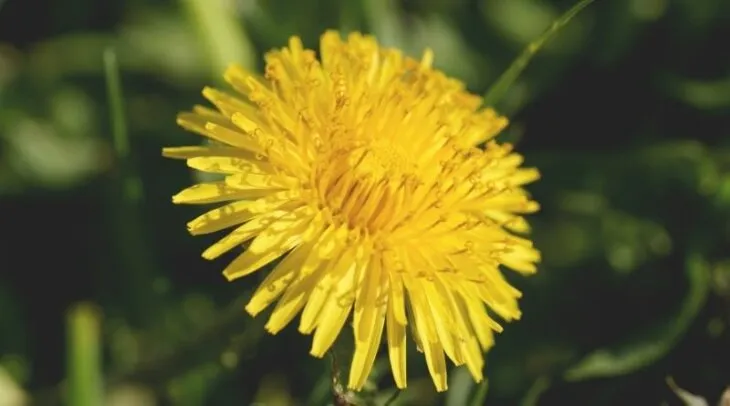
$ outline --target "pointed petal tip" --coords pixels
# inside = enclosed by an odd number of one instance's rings
[[[398,379],[399,380],[395,380],[395,384],[396,386],[399,390],[403,390],[407,388],[407,383]]]
[[[218,90],[210,86],[204,86],[202,90],[201,89],[201,94],[207,98],[210,95],[216,94],[214,93]]]
[[[171,197],[171,200],[173,204],[181,204],[185,203],[185,199],[183,199],[183,192],[179,192]]]
[[[229,283],[239,277],[238,272],[232,271],[227,269],[223,271],[223,275]],[[206,255],[207,251],[207,249],[205,253],[204,251],[202,255],[205,259],[211,260],[215,258],[216,257],[209,254]]]
[[[202,252],[201,257],[207,260],[212,260],[216,258],[218,256],[213,255],[211,252],[210,248]],[[225,271],[223,274],[229,282],[231,280]]]
[[[314,326],[305,328],[307,326],[303,326],[300,324],[297,330],[298,330],[300,334],[305,335],[311,335],[313,331]]]
[[[263,310],[256,307],[250,302],[245,305],[244,309],[250,316],[255,317]]]
[[[312,348],[312,350],[310,350],[310,355],[316,358],[323,358],[326,352],[327,351],[319,351],[314,349],[316,348]]]
[[[359,382],[355,382],[353,377],[351,376],[348,381],[347,388],[352,391],[356,392],[360,392],[364,386],[365,381],[361,383]]]
[[[247,69],[243,67],[244,66],[239,63],[235,62],[234,63],[230,63],[226,68],[224,72],[224,77],[227,76],[232,75],[243,72],[247,72]]]
[[[205,233],[197,231],[197,230],[188,226],[187,229],[189,234],[193,236],[204,235]],[[207,257],[206,259],[208,259]]]
[[[269,322],[264,327],[267,332],[272,335],[276,335],[281,329],[280,328],[276,328]]]
[[[436,391],[439,392],[444,392],[448,390],[448,386],[446,382],[444,381],[440,381],[438,382],[434,381]]]

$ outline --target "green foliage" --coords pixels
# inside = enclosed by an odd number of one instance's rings
[[[709,292],[709,274],[708,265],[697,255],[689,258],[685,267],[689,283],[689,290],[677,314],[673,314],[665,321],[646,329],[642,337],[631,337],[623,344],[619,343],[617,348],[605,349],[599,349],[587,355],[576,364],[565,371],[565,378],[569,381],[576,381],[601,377],[608,377],[625,375],[651,364],[667,354],[684,334],[705,303]]]

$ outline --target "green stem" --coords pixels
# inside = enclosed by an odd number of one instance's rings
[[[474,406],[480,406],[485,404],[486,398],[488,391],[489,385],[486,377],[478,386],[477,390],[472,400],[471,404]]]

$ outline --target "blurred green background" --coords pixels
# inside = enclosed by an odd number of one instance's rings
[[[161,159],[161,146],[197,144],[201,139],[176,127],[175,113],[202,102],[201,87],[219,83],[223,67],[233,60],[261,70],[261,54],[296,33],[312,48],[325,28],[366,31],[416,57],[428,46],[436,52],[436,66],[466,82],[471,91],[482,94],[529,42],[539,36],[575,0],[360,0],[352,1],[220,0],[0,0],[0,224],[5,241],[0,247],[0,405],[40,404],[109,405],[322,405],[332,401],[330,361],[308,356],[311,338],[299,335],[293,325],[274,338],[263,332],[265,316],[252,320],[241,308],[263,273],[229,284],[219,274],[227,260],[206,262],[198,254],[220,235],[190,238],[184,224],[203,209],[172,205],[169,197],[198,177],[179,162]],[[535,242],[545,255],[539,274],[531,278],[509,277],[524,292],[522,321],[508,325],[487,358],[488,385],[475,386],[464,369],[451,369],[449,392],[435,395],[421,356],[410,344],[409,387],[392,405],[680,405],[665,378],[715,404],[730,381],[730,96],[730,3],[726,0],[599,0],[582,12],[543,49],[497,107],[512,120],[502,139],[513,143],[544,176],[531,190],[544,209],[532,217]],[[381,404],[394,392],[386,357],[381,358],[361,404]],[[129,136],[114,138],[103,56],[112,75],[118,59],[123,104],[116,130]],[[349,359],[337,359],[346,373]]]

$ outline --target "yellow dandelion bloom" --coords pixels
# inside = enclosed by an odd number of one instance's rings
[[[175,203],[200,204],[230,202],[189,222],[189,231],[196,235],[237,227],[203,253],[203,257],[211,260],[232,249],[246,245],[245,251],[222,272],[230,280],[246,276],[279,259],[245,308],[253,317],[278,300],[265,329],[276,335],[300,313],[299,332],[313,335],[312,356],[323,357],[349,320],[353,328],[355,347],[349,375],[349,389],[361,390],[372,368],[384,330],[395,384],[400,388],[406,387],[406,325],[424,356],[437,391],[447,390],[446,355],[457,365],[465,364],[476,382],[482,380],[483,354],[493,343],[493,332],[502,330],[492,315],[511,321],[520,317],[517,301],[521,294],[506,281],[499,268],[502,264],[525,275],[535,272],[540,256],[529,240],[514,235],[529,228],[522,215],[539,209],[521,186],[540,177],[536,169],[519,167],[524,158],[493,139],[508,123],[491,108],[480,108],[481,98],[467,92],[463,84],[432,68],[433,54],[427,50],[420,61],[405,56],[397,50],[380,47],[374,38],[353,33],[344,40],[334,31],[321,36],[320,59],[296,37],[291,37],[288,47],[267,53],[263,78],[234,65],[223,75],[239,95],[205,87],[203,94],[217,109],[198,106],[178,116],[178,124],[213,141],[211,145],[165,148],[164,156],[186,160],[193,169],[225,175],[222,181],[193,185],[173,197]]]

